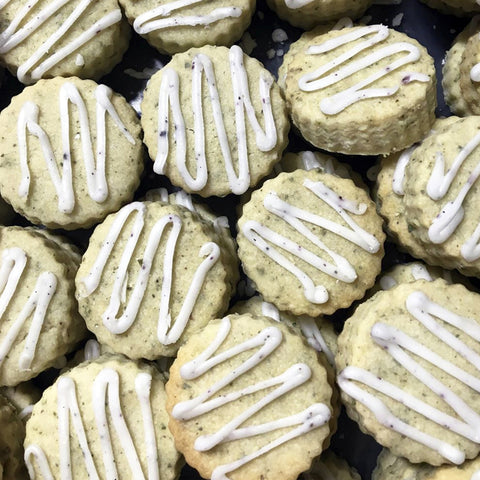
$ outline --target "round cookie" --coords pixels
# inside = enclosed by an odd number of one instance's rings
[[[27,4],[19,0],[8,0],[0,5],[0,60],[23,84],[31,84],[42,78],[77,76],[81,78],[98,79],[109,72],[121,59],[128,46],[130,37],[130,29],[120,10],[117,0],[104,0],[100,2],[91,0],[82,1],[36,0]]]
[[[197,216],[179,205],[165,205],[159,202],[134,202],[111,215],[94,230],[76,278],[77,294],[80,312],[85,319],[89,330],[95,334],[100,343],[131,358],[144,358],[152,360],[162,356],[174,356],[180,344],[190,335],[210,321],[226,311],[232,290],[232,280],[235,262],[231,260],[227,249],[223,248],[212,226],[200,221]]]
[[[308,30],[320,23],[325,23],[334,20],[338,20],[343,17],[358,18],[363,15],[366,10],[373,2],[373,0],[275,0],[267,0],[267,4],[281,18],[287,21],[292,25]]]
[[[360,476],[354,468],[349,466],[345,460],[339,457],[330,450],[327,450],[313,462],[311,469],[300,476],[300,480],[361,480]]]
[[[119,0],[129,21],[132,25],[134,30],[162,53],[173,54],[185,51],[192,47],[201,47],[208,44],[229,46],[241,38],[242,34],[249,26],[256,5],[256,0],[212,0],[206,1],[194,0]]]
[[[233,480],[259,478],[293,480],[310,467],[312,459],[322,452],[329,438],[329,424],[332,414],[331,400],[332,392],[324,367],[319,363],[314,350],[309,347],[285,325],[264,317],[255,317],[248,315],[230,315],[210,323],[181,347],[170,371],[170,378],[166,385],[168,410],[170,417],[169,427],[173,434],[178,448],[183,453],[188,464],[197,469],[202,477],[214,480],[227,477]]]
[[[140,125],[135,113],[125,99],[104,85],[99,85],[90,80],[82,80],[73,77],[41,80],[12,99],[11,104],[0,113],[0,140],[2,144],[2,153],[0,157],[0,191],[3,197],[20,213],[34,223],[54,228],[74,229],[88,227],[101,220],[111,211],[115,211],[132,198],[144,167]],[[17,124],[17,128],[11,128],[12,118]]]
[[[425,136],[433,124],[436,104],[436,81],[433,60],[424,47],[404,34],[380,25],[371,25],[334,30],[313,38],[307,48],[303,48],[288,62],[285,83],[285,95],[294,125],[298,128],[305,139],[317,147],[328,151],[360,155],[386,154],[406,148]]]
[[[148,479],[174,480],[178,477],[182,463],[167,426],[168,418],[165,408],[165,392],[162,378],[154,367],[128,360],[121,356],[106,355],[94,361],[83,364],[60,376],[55,383],[44,392],[41,400],[35,406],[26,428],[25,449],[25,458],[31,478],[68,478],[82,480],[86,478],[114,478],[120,480],[150,478]]]
[[[283,173],[265,182],[261,189],[253,192],[251,200],[244,206],[243,213],[238,222],[237,242],[239,246],[239,255],[244,271],[253,282],[265,300],[272,303],[281,311],[289,311],[297,315],[305,314],[314,317],[323,314],[330,314],[341,308],[348,307],[354,300],[362,297],[367,289],[372,286],[381,266],[384,236],[382,229],[382,221],[376,212],[375,205],[364,190],[355,186],[351,180],[344,179],[315,170],[306,171],[297,170],[291,173]]]
[[[154,75],[148,83],[142,103],[142,124],[149,153],[154,162],[154,172],[167,176],[173,184],[180,187],[189,193],[197,193],[204,197],[215,195],[222,197],[230,193],[241,194],[269,173],[280,158],[287,141],[289,125],[285,104],[279,88],[270,73],[256,60],[245,55],[237,45],[231,48],[207,46],[175,55],[169,64]]]
[[[25,428],[18,416],[15,409],[2,394],[0,396],[0,478],[3,480],[26,480],[29,478],[23,460],[23,441],[25,437]]]
[[[70,351],[85,335],[85,324],[78,314],[74,294],[74,279],[78,266],[66,251],[34,230],[17,227],[0,227],[0,385],[13,386],[30,379],[55,364],[57,358]]]
[[[337,380],[348,415],[358,422],[361,429],[397,455],[405,457],[414,463],[424,462],[434,465],[449,463],[459,464],[478,455],[480,448],[478,429],[480,418],[478,395],[480,388],[477,360],[480,353],[480,295],[471,292],[461,285],[450,285],[439,279],[433,282],[422,280],[398,286],[390,290],[379,292],[369,300],[360,305],[346,323],[338,341],[339,352],[336,358],[338,373]]]

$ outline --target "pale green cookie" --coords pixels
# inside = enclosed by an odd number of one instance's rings
[[[128,24],[124,18],[116,0],[89,1],[73,0],[68,1],[42,0],[33,2],[26,7],[25,1],[17,0],[4,1],[0,9],[0,34],[2,38],[2,45],[0,49],[0,60],[22,83],[31,84],[42,78],[77,76],[83,78],[97,79],[106,74],[120,61],[129,44],[130,34]]]
[[[3,197],[20,213],[36,224],[42,224],[52,228],[76,229],[90,226],[100,221],[110,212],[115,211],[131,199],[140,181],[140,176],[143,171],[143,149],[140,124],[133,109],[122,96],[116,94],[109,88],[89,80],[83,80],[73,77],[39,81],[12,99],[11,104],[0,113],[0,139],[2,146],[0,157],[0,191]],[[17,128],[11,128],[12,121],[17,124]]]
[[[83,480],[87,478],[113,478],[120,480],[155,478],[162,480],[176,480],[183,462],[175,448],[173,439],[167,427],[168,417],[165,407],[165,393],[163,380],[155,368],[146,364],[133,362],[121,356],[106,355],[93,362],[83,364],[60,376],[55,383],[44,392],[40,401],[35,406],[27,427],[25,443],[25,457],[31,478],[42,479],[62,479]]]
[[[173,184],[190,193],[197,193],[204,197],[215,196],[224,196],[231,193],[241,194],[256,184],[272,170],[274,164],[280,159],[287,142],[289,123],[285,105],[280,89],[269,72],[256,60],[245,55],[237,45],[228,49],[224,47],[207,46],[175,55],[169,63],[152,77],[147,86],[142,103],[142,124],[149,153],[154,162],[154,172],[167,176]]]
[[[254,317],[247,314],[230,316],[212,322],[196,335],[191,337],[180,349],[170,372],[170,378],[166,385],[168,410],[170,415],[169,427],[174,436],[177,447],[183,453],[188,464],[197,469],[203,478],[219,479],[227,477],[233,480],[260,478],[267,480],[295,480],[301,472],[309,468],[313,458],[320,454],[329,440],[332,411],[331,401],[332,393],[324,367],[319,363],[315,352],[285,325],[264,317]]]
[[[244,271],[254,283],[265,300],[272,303],[281,311],[286,310],[298,315],[304,314],[315,317],[321,314],[330,314],[340,308],[347,307],[356,299],[361,298],[367,289],[372,286],[381,266],[384,236],[382,229],[382,221],[376,212],[375,205],[362,188],[356,187],[352,181],[314,170],[307,171],[297,170],[291,173],[283,173],[264,183],[261,189],[253,192],[251,199],[244,207],[238,225],[237,242],[239,246],[239,255]]]
[[[72,350],[85,334],[85,324],[78,314],[74,294],[74,279],[78,266],[69,253],[57,244],[31,229],[23,229],[19,227],[0,227],[0,275],[2,286],[0,293],[1,314],[0,319],[0,385],[14,386],[35,376],[55,364],[57,358]]]
[[[373,436],[377,442],[391,450],[396,455],[405,457],[414,463],[424,462],[434,465],[452,463],[458,465],[477,456],[480,448],[475,431],[479,415],[478,390],[479,372],[475,363],[480,353],[480,315],[480,295],[471,292],[461,285],[450,285],[440,279],[433,282],[420,280],[377,293],[369,300],[361,304],[347,321],[338,339],[337,380],[348,415],[357,422],[363,431]]]
[[[249,26],[255,8],[256,0],[211,0],[207,1],[195,0],[119,0],[129,21],[132,25],[134,30],[162,53],[171,54],[185,51],[192,47],[200,47],[206,45],[222,45],[229,46],[241,38],[242,34]]]
[[[312,38],[307,49],[303,48],[286,64],[285,95],[293,122],[305,139],[317,147],[328,151],[361,155],[387,154],[408,147],[425,136],[433,124],[436,104],[435,71],[433,61],[424,47],[404,34],[380,25],[371,25],[334,30]]]
[[[145,358],[153,360],[161,356],[174,356],[180,344],[210,321],[226,311],[231,294],[234,265],[227,249],[222,246],[212,226],[201,220],[186,209],[177,205],[166,205],[159,202],[133,202],[109,217],[93,231],[76,278],[77,296],[80,312],[85,319],[89,330],[95,334],[100,343],[131,358]]]

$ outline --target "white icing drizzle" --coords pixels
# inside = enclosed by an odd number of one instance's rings
[[[149,474],[145,478],[133,440],[123,414],[120,396],[119,374],[113,368],[103,368],[93,382],[91,400],[102,451],[102,457],[105,470],[105,477],[98,473],[89,444],[78,403],[75,381],[66,375],[57,381],[58,415],[58,433],[60,476],[63,480],[72,480],[71,449],[70,441],[72,424],[81,450],[88,476],[92,480],[103,478],[107,480],[114,480],[118,478],[117,468],[110,435],[110,424],[113,425],[133,478],[141,480],[159,480],[158,454],[150,400],[151,375],[142,371],[135,377],[135,388],[141,411],[144,429],[145,452]],[[45,453],[38,445],[33,444],[26,446],[25,459],[31,479],[36,478],[31,456],[36,462],[44,479],[49,480],[53,478]],[[110,422],[107,417],[107,406],[110,411]]]
[[[244,352],[255,350],[246,360],[233,371],[223,377],[198,396],[189,400],[177,403],[172,410],[173,417],[180,420],[190,420],[249,394],[268,389],[268,393],[264,397],[241,413],[214,433],[198,436],[193,447],[198,450],[207,451],[222,443],[250,437],[288,427],[294,427],[290,431],[255,451],[233,462],[215,468],[212,475],[212,480],[228,480],[227,474],[237,469],[289,440],[297,437],[328,422],[331,413],[326,405],[317,403],[298,413],[262,424],[245,427],[241,427],[248,419],[277,398],[307,382],[311,376],[311,371],[307,364],[294,364],[282,374],[259,382],[237,391],[212,397],[240,376],[254,368],[274,351],[282,341],[283,335],[277,327],[267,327],[255,336],[220,353],[215,354],[230,332],[231,326],[230,320],[227,316],[222,320],[216,337],[199,356],[182,366],[180,370],[181,377],[187,380],[198,378],[215,366],[220,364]]]
[[[288,8],[293,9],[298,9],[313,2],[315,0],[285,0],[285,4]]]
[[[348,260],[325,245],[302,221],[318,226],[353,243],[368,252],[374,254],[380,249],[380,244],[376,238],[358,225],[349,214],[362,215],[367,211],[367,204],[357,204],[340,196],[320,181],[314,182],[306,178],[303,185],[338,213],[348,227],[342,225],[305,210],[296,207],[280,199],[276,192],[269,192],[264,199],[264,206],[266,210],[278,216],[300,233],[314,245],[326,252],[333,259],[331,263],[309,251],[304,245],[300,245],[272,230],[257,221],[249,220],[242,226],[242,232],[249,241],[282,267],[294,275],[303,286],[305,298],[313,303],[324,303],[329,300],[328,293],[323,285],[315,285],[310,277],[296,265],[289,260],[275,248],[271,244],[285,250],[311,265],[320,271],[336,279],[346,283],[352,283],[357,277],[355,270]]]
[[[426,266],[420,263],[413,263],[410,268],[411,269],[411,273],[414,280],[418,280],[423,279],[429,281],[433,281],[432,277],[429,272]]]
[[[419,145],[415,145],[408,148],[401,153],[397,161],[392,179],[392,189],[394,193],[400,196],[404,196],[404,185],[405,171],[408,164],[414,151]]]
[[[261,307],[262,315],[269,317],[278,322],[281,320],[279,310],[272,303],[268,302],[262,301]]]
[[[84,349],[84,357],[85,361],[91,361],[97,359],[101,354],[101,349],[100,345],[97,341],[93,339],[89,339],[86,343]]]
[[[418,47],[408,42],[396,42],[376,50],[358,60],[354,60],[343,66],[361,52],[370,48],[379,43],[383,42],[389,35],[389,28],[383,25],[372,25],[359,28],[329,40],[319,45],[310,46],[307,50],[307,54],[316,55],[330,52],[339,47],[367,36],[372,36],[317,69],[302,76],[298,83],[300,89],[307,92],[320,90],[335,84],[363,69],[367,68],[384,59],[402,53],[406,54],[348,88],[320,101],[320,110],[327,115],[333,115],[341,112],[358,101],[371,98],[376,98],[394,95],[402,84],[407,84],[414,81],[421,82],[430,82],[430,76],[415,72],[401,72],[401,83],[387,88],[365,88],[394,71],[410,63],[416,62],[420,57],[420,51]]]
[[[70,141],[70,126],[69,103],[73,104],[77,107],[79,117],[83,158],[88,190],[91,199],[98,203],[102,203],[108,197],[108,188],[105,169],[106,151],[106,114],[108,113],[116,125],[130,143],[135,144],[135,141],[123,123],[110,100],[113,92],[110,88],[104,85],[98,85],[95,91],[96,105],[96,153],[93,152],[87,109],[80,93],[75,85],[70,82],[66,82],[60,87],[59,102],[62,142],[62,174],[60,174],[53,150],[48,136],[38,122],[39,108],[35,103],[28,101],[21,108],[17,123],[17,128],[19,147],[20,165],[22,176],[18,191],[19,197],[28,197],[31,177],[28,162],[27,131],[39,139],[46,165],[58,197],[58,210],[64,213],[71,213],[75,205],[75,198],[73,186],[71,152]]]
[[[121,316],[117,316],[121,306],[128,273],[128,268],[144,226],[145,204],[137,201],[122,208],[118,213],[104,241],[96,260],[87,276],[81,280],[85,289],[81,296],[86,297],[98,288],[105,265],[125,224],[132,213],[136,213],[116,274],[108,307],[102,315],[103,322],[107,329],[114,334],[121,334],[129,329],[137,317],[140,305],[145,293],[153,260],[163,236],[168,235],[164,256],[163,280],[160,299],[157,335],[159,341],[165,345],[175,343],[184,331],[209,270],[214,266],[220,255],[220,248],[214,242],[207,242],[200,248],[199,256],[204,257],[195,272],[179,313],[173,324],[170,313],[170,301],[173,278],[173,262],[177,240],[182,226],[181,218],[173,214],[165,215],[159,219],[151,229],[142,258],[142,265],[129,300]],[[167,235],[163,232],[168,226],[172,227]]]
[[[249,123],[255,134],[257,148],[264,153],[270,151],[277,144],[277,134],[271,104],[270,91],[273,81],[270,75],[262,74],[259,81],[259,91],[262,102],[262,109],[265,126],[265,131],[259,124],[250,97],[247,73],[243,64],[243,51],[237,46],[232,46],[229,52],[231,77],[234,95],[236,136],[235,148],[238,152],[238,175],[234,168],[230,144],[227,136],[212,62],[210,58],[203,54],[197,54],[192,61],[192,107],[194,118],[196,172],[193,178],[186,166],[186,154],[187,148],[186,127],[179,99],[179,77],[176,71],[168,67],[164,69],[159,94],[158,121],[158,151],[154,165],[154,172],[164,175],[169,151],[169,106],[172,111],[174,126],[174,137],[176,145],[176,165],[184,180],[192,191],[199,191],[207,184],[208,172],[205,151],[205,132],[202,95],[202,77],[205,76],[212,108],[216,131],[222,154],[229,183],[233,193],[242,194],[248,189],[250,181],[245,116],[246,112]]]
[[[476,443],[480,443],[480,415],[464,402],[461,398],[418,363],[413,357],[418,357],[450,375],[470,388],[480,393],[480,377],[473,376],[395,327],[379,322],[372,327],[371,334],[373,340],[384,349],[401,365],[439,397],[460,417],[456,418],[430,405],[366,370],[352,366],[346,367],[338,377],[338,383],[341,389],[371,410],[382,425],[395,431],[432,449],[451,462],[459,464],[465,460],[465,454],[458,448],[428,434],[396,417],[380,399],[362,389],[355,382],[362,383],[410,408],[422,416]],[[480,325],[472,319],[460,316],[432,301],[423,292],[415,291],[406,299],[406,307],[411,316],[480,372],[480,355],[441,325],[435,317],[462,331],[476,341],[480,341]]]
[[[440,212],[433,220],[429,228],[428,233],[429,239],[434,243],[442,243],[449,239],[463,219],[464,215],[463,203],[470,190],[477,180],[480,175],[480,161],[475,168],[470,174],[464,185],[462,185],[455,199],[444,204]],[[442,199],[447,193],[457,173],[464,162],[472,152],[474,152],[480,144],[480,133],[477,133],[462,149],[454,160],[452,165],[446,173],[445,170],[445,159],[441,152],[437,152],[435,164],[427,185],[427,194],[434,200]],[[480,246],[478,242],[480,239],[480,222],[472,234],[461,247],[461,254],[465,260],[471,262],[480,258]]]
[[[18,68],[17,77],[21,83],[33,83],[68,56],[75,52],[102,31],[119,22],[122,17],[121,10],[117,8],[109,12],[90,26],[83,32],[60,49],[55,46],[67,34],[69,30],[79,19],[94,0],[81,0],[72,12],[59,28]],[[39,0],[32,0],[25,3],[24,7],[20,9],[16,16],[4,31],[0,33],[0,54],[6,54],[25,40],[61,9],[61,8],[71,0],[53,0],[41,10],[35,13],[30,21],[26,19],[32,8],[37,4]],[[0,10],[8,4],[10,0],[0,3]],[[50,55],[50,51],[56,52]]]
[[[199,3],[209,3],[204,0],[175,0],[147,11],[138,16],[133,23],[134,30],[139,34],[144,35],[153,31],[182,26],[206,26],[216,22],[230,18],[240,17],[242,13],[242,9],[234,6],[216,8],[206,15],[202,15],[172,16],[172,13],[183,8],[188,8]]]
[[[473,473],[470,480],[480,480],[480,470],[477,470],[477,471]]]
[[[21,371],[29,370],[35,354],[38,341],[49,304],[56,290],[57,284],[57,278],[53,273],[46,271],[39,274],[38,278],[33,291],[27,300],[24,306],[0,343],[0,365],[2,364],[13,346],[24,324],[33,312],[33,316],[28,333],[25,339],[25,346],[20,356],[18,366]],[[2,250],[2,262],[0,268],[0,319],[2,318],[19,285],[23,273],[27,264],[27,255],[23,250],[17,247]]]

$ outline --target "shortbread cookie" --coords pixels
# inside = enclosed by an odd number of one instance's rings
[[[373,2],[373,0],[278,0],[267,0],[267,4],[281,18],[287,21],[292,25],[306,29],[310,29],[316,25],[340,19],[341,17],[359,18]]]
[[[478,480],[480,473],[480,457],[470,461],[465,462],[459,466],[451,466],[433,467],[427,464],[413,464],[404,458],[395,456],[385,448],[377,459],[377,465],[372,474],[372,480],[389,480],[393,479],[398,480]]]
[[[2,144],[2,155],[0,159],[0,193],[20,213],[34,223],[54,228],[74,229],[91,226],[131,199],[139,183],[144,164],[140,125],[135,113],[125,99],[104,85],[99,85],[89,80],[81,80],[73,77],[43,80],[25,90],[13,99],[10,105],[0,113],[0,140]],[[17,128],[11,128],[12,121],[16,123]]]
[[[173,184],[179,186],[189,193],[197,193],[203,196],[224,196],[230,193],[241,194],[269,173],[280,158],[287,141],[289,123],[283,98],[271,74],[257,60],[247,57],[237,45],[231,48],[207,46],[175,55],[169,64],[154,75],[147,86],[142,104],[142,123],[145,133],[145,141],[154,164],[154,171],[159,174],[165,174]]]
[[[478,429],[480,418],[478,395],[480,390],[477,360],[480,353],[480,295],[471,292],[461,285],[450,285],[439,279],[433,282],[422,280],[398,286],[390,290],[380,292],[359,306],[351,318],[347,320],[338,341],[339,353],[336,358],[338,373],[337,380],[349,416],[358,422],[362,430],[372,435],[379,443],[388,448],[396,455],[402,456],[414,463],[424,462],[436,465],[447,463],[461,464],[466,459],[473,458],[479,454]]]
[[[132,25],[134,30],[162,53],[171,54],[182,52],[192,47],[200,47],[206,45],[222,45],[229,46],[241,38],[242,34],[249,26],[256,5],[256,0],[210,0],[206,2],[199,0],[119,0],[129,21]]]
[[[375,205],[364,190],[355,186],[351,180],[344,179],[315,170],[306,171],[297,170],[291,173],[283,173],[274,179],[266,181],[262,188],[254,192],[251,199],[244,207],[238,226],[237,242],[239,246],[239,255],[244,271],[253,282],[265,300],[272,303],[280,310],[290,311],[298,316],[304,314],[314,317],[324,313],[329,314],[340,308],[347,307],[356,299],[361,298],[367,289],[372,286],[381,266],[384,236],[382,229],[382,221],[376,212]]]
[[[7,398],[10,403],[16,408],[18,416],[24,423],[27,421],[31,414],[34,404],[38,402],[41,396],[41,390],[31,381],[27,382],[24,382],[14,387],[0,387],[0,394]]]
[[[442,83],[445,99],[445,101],[453,113],[462,116],[480,114],[480,16],[476,16],[469,23],[461,33],[456,37],[452,46],[446,55],[443,70],[443,78]]]
[[[78,315],[74,294],[74,279],[78,265],[65,250],[32,229],[23,229],[19,227],[0,227],[0,385],[13,386],[34,377],[54,364],[57,358],[72,350],[83,337],[86,331],[84,322]]]
[[[334,30],[314,38],[307,48],[302,48],[288,64],[285,82],[285,95],[293,122],[307,141],[320,148],[334,152],[363,155],[386,154],[406,148],[425,136],[433,123],[436,104],[436,84],[434,64],[426,49],[415,40],[382,25],[370,25]]]
[[[25,458],[31,478],[83,480],[87,478],[144,479],[174,480],[178,477],[181,465],[180,457],[174,446],[173,439],[167,427],[168,417],[165,407],[165,393],[163,381],[154,367],[128,360],[121,356],[104,356],[96,361],[85,363],[60,376],[54,384],[45,391],[40,402],[36,404],[27,426],[25,445]]]
[[[0,61],[6,65],[12,74],[17,76],[22,83],[31,84],[42,78],[77,76],[81,78],[97,79],[109,72],[121,59],[129,44],[130,30],[116,0],[104,0],[100,2],[92,0],[38,0],[28,3],[18,0],[6,0],[0,6]]]
[[[27,480],[28,476],[23,459],[23,441],[25,437],[25,428],[22,422],[19,418],[15,409],[3,395],[0,395],[0,479],[4,480]]]
[[[331,399],[332,393],[325,370],[316,357],[316,352],[307,345],[285,325],[267,318],[247,315],[230,315],[220,320],[212,322],[182,346],[172,366],[167,384],[167,409],[170,415],[169,427],[175,438],[176,445],[184,455],[187,463],[197,469],[202,477],[211,479],[228,478],[235,480],[255,478],[293,480],[310,467],[312,459],[321,453],[329,439],[329,422],[332,415]]]
[[[226,311],[232,291],[231,281],[234,265],[226,248],[222,248],[213,227],[203,222],[186,209],[176,205],[165,205],[159,202],[134,202],[122,208],[118,213],[110,215],[93,233],[76,278],[77,294],[80,312],[85,319],[89,330],[95,334],[99,342],[131,358],[146,358],[152,360],[162,356],[174,356],[181,342],[198,329]]]
[[[361,480],[360,476],[354,468],[349,466],[347,462],[343,459],[334,454],[331,450],[327,450],[318,458],[314,461],[311,469],[300,477],[300,480]]]
[[[403,201],[408,230],[424,247],[423,257],[426,262],[449,268],[455,268],[467,275],[477,275],[480,271],[480,250],[477,244],[480,237],[477,212],[480,192],[475,184],[480,173],[480,116],[471,116],[457,121],[427,138],[413,153],[405,169],[404,192]]]

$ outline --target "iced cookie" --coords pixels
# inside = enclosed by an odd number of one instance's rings
[[[116,0],[95,1],[91,0],[35,0],[28,3],[18,0],[7,0],[0,3],[0,60],[22,83],[31,84],[42,78],[77,76],[83,78],[97,79],[109,72],[121,59],[129,44],[130,30]]]
[[[181,343],[190,335],[210,321],[226,311],[232,291],[232,280],[234,264],[227,249],[223,248],[212,226],[201,221],[188,210],[177,205],[165,205],[160,202],[134,202],[124,207],[118,212],[109,216],[93,233],[76,278],[77,294],[80,312],[85,319],[89,330],[95,334],[99,342],[131,358],[146,358],[152,360],[162,356],[173,356]]]
[[[435,466],[447,463],[459,464],[478,455],[480,448],[479,436],[480,412],[478,397],[480,386],[478,359],[480,352],[480,295],[469,291],[461,285],[450,285],[440,279],[433,282],[421,280],[378,293],[358,307],[352,317],[348,319],[338,340],[339,353],[336,358],[338,373],[337,380],[349,416],[358,422],[362,430],[370,434],[382,445],[388,448],[396,455],[402,456],[414,463],[425,462]]]
[[[285,325],[264,317],[254,317],[248,315],[230,315],[211,323],[195,336],[191,337],[180,349],[171,369],[167,386],[167,406],[170,416],[169,427],[175,438],[176,445],[184,455],[187,463],[197,469],[202,477],[214,480],[227,477],[233,480],[259,478],[293,480],[310,467],[312,459],[321,453],[328,442],[332,409],[330,404],[332,393],[325,370],[316,357],[316,352],[307,345]]]
[[[114,478],[119,480],[144,479],[174,480],[178,477],[181,466],[180,457],[174,446],[173,439],[167,427],[168,418],[165,408],[165,393],[163,381],[154,367],[127,360],[121,356],[105,356],[93,362],[83,364],[60,376],[54,384],[45,391],[40,402],[36,404],[27,426],[25,445],[25,458],[31,478],[83,480],[87,478],[105,479]]]
[[[27,480],[28,476],[23,459],[23,442],[25,435],[25,428],[22,422],[19,418],[15,409],[2,394],[0,397],[0,478],[3,480]]]
[[[145,133],[145,141],[154,164],[154,172],[167,176],[173,184],[190,193],[197,193],[204,197],[213,196],[224,196],[230,193],[241,194],[269,173],[280,158],[287,141],[289,123],[282,95],[272,76],[258,61],[244,54],[238,45],[231,48],[207,46],[175,55],[169,64],[152,77],[144,94],[142,105],[142,123]]]
[[[361,480],[361,478],[357,471],[352,467],[350,467],[346,461],[336,455],[332,451],[327,450],[318,458],[314,462],[310,470],[304,473],[299,480]]]
[[[72,350],[85,334],[85,324],[78,314],[74,293],[74,280],[78,265],[65,250],[32,229],[23,229],[19,227],[0,227],[0,385],[13,386],[34,377],[54,364],[57,358]]]
[[[406,148],[425,136],[433,124],[436,104],[436,84],[434,64],[426,49],[415,40],[382,25],[371,25],[334,30],[312,38],[307,48],[303,48],[288,62],[285,83],[285,95],[293,122],[305,139],[317,147],[328,151],[362,155],[386,154]]]
[[[344,179],[315,170],[306,171],[298,170],[291,173],[284,173],[264,183],[261,189],[253,192],[251,199],[244,207],[238,225],[237,242],[239,246],[239,255],[244,271],[253,282],[265,300],[272,303],[281,311],[289,311],[297,315],[305,314],[314,317],[323,314],[330,314],[340,308],[347,307],[356,299],[361,298],[367,289],[372,286],[381,266],[384,236],[382,229],[382,221],[376,212],[375,205],[364,190],[355,186],[351,180]]]
[[[104,218],[109,212],[115,211],[132,198],[143,171],[143,150],[140,125],[135,113],[125,99],[104,85],[99,85],[90,80],[81,80],[73,77],[43,80],[25,90],[13,99],[10,105],[0,113],[0,140],[2,144],[2,152],[0,158],[0,193],[20,213],[36,224],[42,224],[52,228],[76,229],[90,226]],[[12,121],[17,127],[12,129]]]
[[[211,0],[207,1],[197,0],[119,0],[129,21],[132,25],[134,30],[162,53],[171,54],[182,52],[192,47],[200,47],[206,45],[222,45],[229,46],[241,38],[242,34],[249,26],[256,4],[255,0]]]

